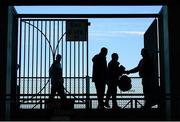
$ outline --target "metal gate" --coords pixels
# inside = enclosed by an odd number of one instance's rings
[[[62,65],[64,81],[64,85],[67,94],[67,98],[71,98],[75,99],[78,108],[88,108],[87,100],[86,102],[82,101],[88,99],[89,89],[88,64],[88,38],[84,41],[66,41],[66,25],[67,19],[62,19],[54,18],[56,19],[48,18],[19,18],[18,25],[18,57],[17,61],[19,65],[19,69],[17,71],[17,89],[20,95],[20,108],[44,108],[43,104],[37,104],[40,103],[44,103],[48,97],[51,91],[50,90],[51,84],[49,78],[49,68],[53,62],[54,54],[62,54]],[[88,24],[88,19],[83,19],[83,21],[87,21]],[[79,106],[78,103],[81,103]]]

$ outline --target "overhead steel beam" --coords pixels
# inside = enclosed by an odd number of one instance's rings
[[[3,0],[5,1],[10,5],[106,5],[104,6],[109,5],[164,5],[169,4],[167,3],[171,0]]]

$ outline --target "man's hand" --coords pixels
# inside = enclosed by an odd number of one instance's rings
[[[129,75],[130,74],[129,70],[124,71],[125,74]]]

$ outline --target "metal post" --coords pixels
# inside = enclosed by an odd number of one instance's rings
[[[90,92],[89,87],[90,89],[89,80],[89,76],[87,74],[86,79],[86,109],[90,109],[90,100],[89,95],[90,93],[89,90]]]
[[[90,88],[89,75],[89,70],[88,63],[89,65],[88,60],[89,60],[88,57],[88,25],[90,25],[87,20],[87,29],[86,33],[87,43],[87,52],[86,50],[87,55],[86,53],[87,59],[87,65],[86,63],[87,67],[87,71],[86,82],[86,109],[89,109],[90,108],[90,104],[89,101],[90,103],[89,98],[90,100],[89,96],[90,92]]]

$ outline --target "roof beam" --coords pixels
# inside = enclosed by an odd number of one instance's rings
[[[168,0],[3,0],[5,1],[9,4],[7,5],[25,5],[23,6],[28,5],[57,5],[55,6],[60,5],[104,5],[102,6],[111,5],[166,5],[168,2]]]

